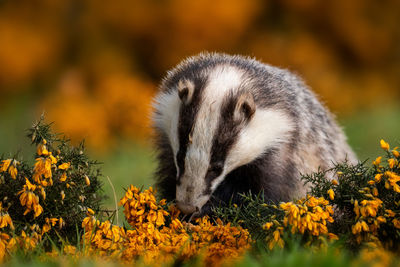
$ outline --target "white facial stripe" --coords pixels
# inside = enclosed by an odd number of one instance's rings
[[[175,90],[169,93],[163,92],[157,95],[154,101],[153,106],[156,112],[153,115],[153,121],[155,122],[155,126],[166,134],[170,142],[173,151],[174,157],[174,162],[176,167],[177,173],[179,170],[176,159],[176,155],[179,148],[178,131],[179,112],[180,108],[181,102],[178,95],[178,91]]]
[[[282,110],[262,109],[258,108],[249,123],[240,133],[237,141],[229,152],[225,164],[226,172],[228,173],[238,167],[249,163],[261,155],[268,149],[279,146],[282,142],[288,142],[290,133],[294,128],[293,122],[290,119]]]
[[[192,136],[192,143],[188,145],[185,161],[185,172],[181,179],[181,185],[177,189],[177,200],[189,202],[193,205],[200,207],[204,205],[204,199],[198,199],[206,189],[205,177],[209,166],[213,139],[218,127],[219,116],[221,111],[221,107],[224,97],[231,91],[238,88],[242,80],[243,72],[233,66],[227,65],[220,65],[210,72],[207,85],[202,95],[201,105],[197,114]],[[186,188],[189,186],[192,187],[193,191],[190,196],[187,196]]]
[[[289,140],[288,136],[295,126],[286,114],[278,110],[265,110],[258,108],[249,123],[240,133],[237,141],[229,152],[225,161],[225,165],[223,173],[218,178],[214,179],[211,186],[211,190],[215,190],[227,174],[238,167],[247,164],[251,162],[263,154],[268,149],[279,146],[280,144]]]

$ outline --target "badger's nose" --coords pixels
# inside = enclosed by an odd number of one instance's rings
[[[188,204],[183,203],[178,201],[177,203],[177,207],[185,214],[191,214],[197,211],[198,210],[195,206]]]

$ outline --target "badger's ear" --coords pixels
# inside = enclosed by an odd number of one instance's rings
[[[234,116],[234,120],[237,121],[247,121],[251,119],[254,114],[256,110],[256,106],[252,94],[248,92],[244,92],[239,96],[235,107]]]
[[[178,95],[181,100],[184,104],[189,104],[191,101],[193,95],[194,87],[194,83],[188,80],[180,80],[178,84]]]

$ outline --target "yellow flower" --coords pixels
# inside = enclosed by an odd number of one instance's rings
[[[57,218],[47,218],[44,220],[52,226],[55,226],[57,223],[59,219]]]
[[[375,176],[375,180],[378,184],[381,180],[383,175],[381,174],[376,174]]]
[[[37,153],[40,157],[42,155],[47,156],[49,153],[45,144],[47,143],[45,142],[41,142],[43,143],[38,144],[37,149]],[[44,139],[43,141],[45,141]]]
[[[163,210],[158,210],[157,213],[157,218],[155,222],[157,226],[160,226],[165,224],[165,220],[164,215],[166,215]]]
[[[363,231],[368,232],[369,231],[369,227],[367,223],[365,221],[361,221],[361,226]]]
[[[49,159],[51,160],[51,164],[56,164],[57,163],[57,159],[53,156],[52,157],[52,153],[50,151],[49,154]]]
[[[26,207],[24,214],[25,215],[30,212],[34,210],[34,216],[35,218],[39,216],[43,211],[42,207],[39,203],[39,197],[33,192],[36,190],[37,186],[30,183],[28,179],[26,177],[26,182],[23,189],[18,192],[17,195],[20,195],[20,202],[22,206]]]
[[[264,230],[269,230],[273,224],[272,222],[268,222],[264,224],[263,227]]]
[[[356,224],[352,226],[352,233],[355,235],[361,232],[362,230],[362,226],[360,222],[357,222]]]
[[[386,189],[390,189],[390,185],[388,181],[385,181],[385,187]]]
[[[374,162],[373,160],[373,165],[377,166],[377,168],[380,164],[382,159],[382,156],[380,156],[376,158]]]
[[[12,159],[6,159],[8,160],[3,160],[0,164],[0,172],[6,172],[12,161]]]
[[[318,198],[307,196],[307,200],[303,199],[296,202],[296,204],[289,202],[285,203],[281,203],[280,208],[285,211],[285,216],[283,220],[283,224],[285,227],[290,226],[292,234],[297,233],[304,234],[307,232],[312,235],[317,236],[322,235],[326,235],[329,233],[325,223],[329,222],[333,223],[334,219],[330,216],[333,214],[333,208],[329,205],[329,201],[323,198]],[[275,223],[279,226],[279,221]],[[275,245],[270,243],[269,246]]]
[[[385,212],[386,213],[385,216],[390,217],[395,217],[396,214],[391,210],[390,209],[386,209]]]
[[[328,233],[328,236],[329,240],[339,240],[339,238],[336,234],[330,233]]]
[[[334,185],[338,185],[338,181],[334,179],[332,181],[333,186]]]
[[[6,159],[8,160],[3,160],[0,164],[0,173],[8,171],[8,172],[13,179],[16,179],[17,173],[18,175],[18,169],[17,171],[16,165],[20,163],[19,162],[13,159]]]
[[[394,148],[396,149],[392,150],[392,154],[397,158],[399,158],[400,157],[400,153],[396,150],[398,148]]]
[[[15,251],[16,245],[17,245],[16,238],[12,238],[10,239],[9,240],[7,245],[7,249],[10,251]],[[0,261],[1,263],[1,259]]]
[[[375,197],[378,196],[378,190],[375,186],[372,190],[373,197],[374,195]]]
[[[388,163],[390,168],[392,169],[396,166],[394,165],[397,165],[397,160],[390,158],[392,159],[388,159]]]
[[[0,228],[3,228],[9,225],[10,225],[11,229],[14,229],[13,223],[11,219],[11,218],[8,213],[4,213],[0,215]]]
[[[381,223],[386,223],[386,218],[382,216],[378,216],[377,219],[378,222]]]
[[[14,229],[14,226],[11,218],[7,211],[3,211],[2,204],[0,201],[0,229],[5,227],[10,226],[11,229]]]
[[[85,182],[87,186],[90,186],[90,180],[88,176],[86,174],[85,177]]]
[[[285,247],[284,246],[284,242],[282,238],[280,236],[280,230],[275,230],[273,233],[273,238],[269,241],[268,246],[268,247],[271,251],[275,246],[276,244],[281,248]]]
[[[61,176],[59,180],[61,182],[65,182],[67,178],[67,176],[65,172],[61,175]]]
[[[65,170],[69,168],[71,164],[69,161],[68,163],[64,163],[58,166],[58,169]]]
[[[16,179],[17,173],[18,173],[17,168],[13,165],[11,165],[9,169],[9,173],[12,178],[15,179]]]
[[[0,263],[2,263],[4,258],[6,254],[6,250],[8,241],[10,238],[10,236],[8,234],[0,232]]]
[[[33,203],[36,198],[36,195],[32,192],[28,190],[24,191],[23,191],[20,197],[20,202],[22,206],[28,206],[28,207],[32,206]]]
[[[398,193],[400,193],[400,186],[396,183],[400,181],[400,175],[398,175],[395,173],[390,171],[386,171],[385,174],[385,176],[389,177],[387,182],[388,184],[388,186],[387,187],[385,183],[385,187],[388,189],[392,186],[394,191]]]
[[[64,253],[68,255],[74,255],[76,252],[76,247],[71,245],[66,245],[63,250]]]
[[[62,190],[60,194],[61,194],[61,200],[64,200],[65,196],[65,194],[63,190]]]
[[[34,168],[34,173],[33,178],[36,183],[40,183],[41,182],[40,179],[43,175],[44,178],[51,178],[52,174],[51,168],[52,166],[52,160],[49,158],[45,158],[39,157],[41,158],[37,158],[36,161]]]
[[[32,233],[31,236],[27,235],[24,230],[23,232],[22,230],[20,237],[22,241],[23,239],[24,249],[28,250],[32,250],[37,247],[36,246],[38,243],[40,238],[38,234],[35,232]]]
[[[386,143],[382,138],[380,141],[381,148],[387,151],[388,151],[390,147],[388,143]]]
[[[58,220],[58,225],[59,229],[63,229],[61,228],[65,226],[65,223],[62,217],[61,216]]]
[[[97,221],[94,216],[89,216],[85,218],[84,218],[82,222],[82,228],[84,228],[87,233],[91,232],[94,227],[97,223]]]
[[[354,205],[354,209],[353,209],[356,215],[356,217],[357,219],[360,215],[360,210],[358,202],[358,200],[355,200]]]
[[[279,230],[275,230],[273,233],[273,238],[276,243],[280,238],[280,234]]]
[[[42,235],[46,233],[51,230],[51,226],[50,225],[46,223],[46,224],[43,225],[41,233],[42,233]]]
[[[382,203],[382,202],[380,199],[376,198],[372,200],[365,200],[361,201],[362,208],[361,206],[360,211],[360,212],[362,216],[367,217],[367,216],[376,217],[378,209],[381,207]]]
[[[396,219],[393,219],[392,222],[394,226],[398,229],[400,229],[400,220]]]
[[[88,216],[91,216],[95,214],[95,213],[91,208],[87,208],[87,212]]]
[[[334,192],[332,189],[329,189],[327,193],[328,193],[330,199],[333,200],[334,200],[335,193]]]
[[[39,204],[35,205],[34,206],[34,218],[38,217],[43,211],[43,207]]]

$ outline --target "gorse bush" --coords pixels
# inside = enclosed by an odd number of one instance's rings
[[[43,243],[43,247],[49,248],[53,244],[59,245],[66,240],[73,242],[77,242],[77,233],[81,228],[82,221],[88,208],[99,211],[101,202],[105,198],[102,194],[99,178],[101,174],[96,162],[89,159],[85,152],[83,142],[77,147],[71,147],[68,140],[62,139],[57,134],[53,134],[50,130],[50,125],[44,124],[42,119],[29,129],[28,136],[31,140],[33,145],[37,147],[34,166],[30,166],[25,162],[15,158],[8,158],[0,157],[0,229],[2,236],[0,243],[0,260],[4,254],[4,247],[7,243],[9,248],[17,243],[27,249],[34,249],[38,243]]]
[[[399,151],[382,140],[381,145],[386,157],[378,157],[369,168],[363,162],[353,166],[346,163],[339,164],[329,170],[304,176],[304,182],[309,185],[309,192],[304,198],[282,203],[270,203],[263,199],[262,194],[242,194],[242,203],[215,207],[212,216],[186,221],[172,202],[168,205],[164,199],[158,200],[152,187],[146,190],[130,185],[118,204],[123,210],[126,220],[123,225],[114,224],[112,215],[106,217],[101,205],[101,186],[98,180],[101,174],[95,162],[86,157],[83,144],[75,148],[70,146],[68,141],[50,131],[50,127],[41,120],[29,130],[29,136],[36,147],[34,167],[16,158],[1,158],[0,165],[0,262],[11,259],[15,255],[36,255],[42,261],[64,257],[79,261],[85,258],[113,260],[118,263],[127,264],[142,262],[147,265],[176,265],[198,263],[210,266],[232,263],[248,252],[257,260],[262,261],[274,256],[277,250],[288,253],[298,246],[307,251],[342,251],[346,254],[358,255],[353,264],[360,265],[380,263],[386,265],[395,262],[399,250],[400,228],[400,180]]]
[[[249,248],[252,242],[247,230],[240,227],[234,227],[229,224],[224,224],[220,219],[213,222],[206,217],[197,219],[193,224],[184,222],[179,218],[180,212],[174,205],[167,206],[165,199],[157,202],[152,188],[145,190],[141,190],[131,185],[127,190],[125,195],[118,203],[123,206],[126,219],[130,227],[121,227],[117,225],[112,225],[109,220],[102,222],[96,219],[94,212],[89,211],[82,224],[85,230],[82,240],[87,249],[82,251],[83,255],[89,256],[99,255],[118,260],[125,263],[133,262],[138,259],[143,259],[146,264],[172,263],[187,262],[196,256],[203,255],[205,264],[210,265],[220,264],[224,260],[235,260]],[[72,248],[73,254],[77,248]]]
[[[300,242],[305,245],[319,247],[326,245],[328,241],[337,240],[338,236],[328,231],[327,223],[334,223],[333,216],[333,208],[326,199],[322,197],[318,198],[311,196],[292,202],[281,203],[277,205],[273,204],[266,204],[261,196],[243,195],[243,206],[234,205],[234,207],[220,207],[214,210],[217,216],[230,220],[250,230],[252,236],[270,250],[276,247],[283,248],[288,243],[288,239],[292,241]]]
[[[388,143],[381,139],[380,143],[381,147],[385,152],[385,156],[376,158],[371,168],[366,168],[363,163],[353,166],[346,164],[338,165],[328,172],[332,172],[337,175],[337,180],[330,181],[325,178],[326,172],[317,173],[304,177],[305,181],[311,184],[312,187],[310,193],[315,196],[319,196],[329,198],[332,205],[336,207],[337,211],[335,223],[332,227],[336,233],[342,236],[348,236],[345,240],[349,247],[356,248],[361,244],[367,243],[386,248],[395,251],[399,251],[400,231],[400,186],[398,183],[400,180],[400,167],[399,163],[400,155],[397,147],[391,150]]]
[[[381,139],[380,144],[385,153],[385,157],[378,157],[373,163],[373,167],[367,167],[364,162],[353,166],[345,162],[337,165],[332,169],[311,174],[302,177],[305,183],[309,185],[309,192],[305,198],[293,202],[270,204],[266,204],[261,194],[256,196],[250,194],[242,196],[242,206],[237,205],[214,208],[217,217],[249,229],[252,237],[263,242],[270,250],[277,246],[281,248],[295,240],[306,246],[320,247],[325,246],[329,240],[338,240],[353,253],[365,247],[378,247],[399,252],[400,228],[400,171],[398,148],[390,149],[390,145]]]

